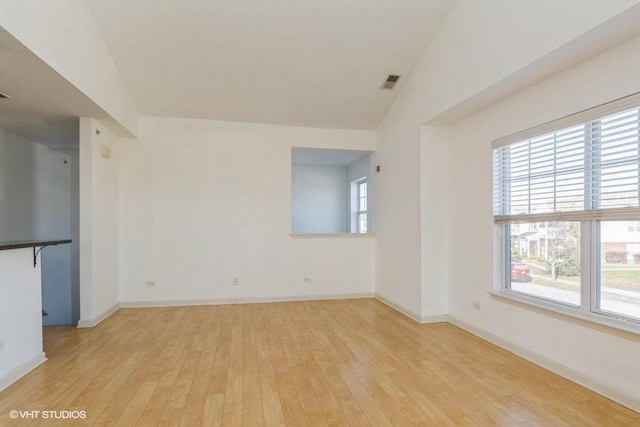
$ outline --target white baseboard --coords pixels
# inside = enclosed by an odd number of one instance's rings
[[[240,304],[290,302],[299,301],[330,300],[349,299],[372,298],[376,297],[374,293],[359,293],[355,294],[331,294],[307,296],[279,297],[258,297],[236,298],[203,299],[191,300],[171,300],[149,301],[123,301],[118,305],[122,308],[138,308],[161,307],[195,306],[202,305],[215,305]]]
[[[377,293],[376,292],[375,298],[379,301],[399,312],[412,319],[419,323],[422,323],[422,316],[405,309],[396,304],[384,297]]]
[[[449,321],[448,315],[428,315],[426,316],[422,316],[421,319],[420,323],[422,324],[439,323],[445,323]]]
[[[448,322],[448,315],[432,315],[422,316],[407,310],[401,307],[382,296],[376,293],[375,298],[379,301],[410,318],[421,324],[437,323],[441,323]]]
[[[79,320],[77,328],[91,328],[96,326],[117,311],[118,311],[122,304],[117,303],[108,309],[100,315],[92,319],[83,319]]]
[[[41,352],[16,368],[11,371],[0,379],[0,392],[7,388],[47,360],[45,352]]]
[[[601,382],[589,376],[574,370],[562,364],[560,364],[537,353],[520,346],[474,326],[452,316],[448,316],[449,322],[454,325],[493,344],[519,356],[531,362],[599,394],[636,412],[640,412],[640,400],[628,395],[626,393]]]

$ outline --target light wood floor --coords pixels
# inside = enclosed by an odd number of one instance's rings
[[[373,299],[121,310],[93,329],[45,328],[45,348],[49,361],[0,394],[0,425],[23,425],[188,426],[330,425],[523,426],[640,426],[640,415],[473,336],[449,324],[420,325]],[[79,422],[42,420],[9,420],[11,410],[85,410],[88,418]]]

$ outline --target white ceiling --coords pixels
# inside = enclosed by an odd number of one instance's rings
[[[100,30],[130,92],[140,114],[254,122],[316,127],[376,129],[404,82],[402,77],[393,92],[379,89],[389,73],[407,76],[453,5],[454,0],[106,0],[87,0]]]
[[[10,95],[11,99],[0,99],[0,127],[30,140],[42,143],[54,149],[67,152],[78,151],[78,116],[107,118],[107,114],[76,88],[52,69],[0,26],[0,92]]]

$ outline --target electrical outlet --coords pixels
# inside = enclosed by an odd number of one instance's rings
[[[232,280],[233,287],[234,286],[239,286],[240,282],[239,283],[239,278],[235,278],[235,276]]]
[[[480,310],[481,307],[479,302],[473,302],[473,308],[476,310]]]
[[[303,280],[304,283],[308,283],[312,282],[312,278],[310,277],[304,277]]]
[[[146,283],[146,287],[154,287],[156,286],[156,282],[154,281],[147,281]]]
[[[0,352],[4,350],[4,339],[1,339],[0,342]]]

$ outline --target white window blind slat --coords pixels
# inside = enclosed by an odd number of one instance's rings
[[[640,95],[634,95],[634,107],[629,109],[631,97],[616,104],[622,111],[615,111],[612,106],[598,107],[595,111],[604,112],[602,116],[593,116],[594,111],[580,113],[579,117],[589,117],[586,121],[576,122],[574,117],[555,122],[559,124],[566,123],[566,127],[555,129],[545,125],[541,134],[528,133],[526,139],[508,142],[498,140],[494,150],[494,199],[493,210],[497,221],[529,215],[535,216],[546,215],[577,218],[596,213],[601,216],[603,211],[612,212],[617,209],[637,209],[636,218],[640,217]]]

